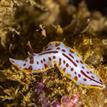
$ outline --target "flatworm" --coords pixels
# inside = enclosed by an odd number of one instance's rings
[[[36,54],[38,53],[34,53],[26,59],[24,60],[18,60],[10,58],[11,59],[9,59],[12,64],[17,66],[18,68],[23,69],[31,69],[33,73],[34,72],[44,72],[53,67],[57,66],[57,67],[61,73],[70,79],[74,81],[79,85],[81,86],[85,86],[91,88],[97,88],[104,89],[105,87],[105,86],[102,82],[100,78],[90,71],[86,66],[78,55],[77,52],[74,51],[74,49],[72,49],[69,47],[65,46],[62,42],[54,41],[55,42],[50,42],[47,47],[43,52]]]

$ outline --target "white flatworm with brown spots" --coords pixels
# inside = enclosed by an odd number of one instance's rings
[[[77,54],[78,53],[70,50],[74,50],[66,46],[61,42],[53,41],[55,42],[51,42],[48,44],[46,49],[40,53],[35,53],[31,56],[24,60],[18,60],[10,58],[10,62],[14,65],[16,65],[21,69],[29,69],[29,68],[33,70],[32,72],[40,71],[41,72],[48,71],[46,70],[52,68],[56,65],[63,74],[64,75],[68,77],[69,79],[73,80],[79,85],[95,88],[99,88],[101,89],[105,88],[105,86],[96,74],[92,73],[83,63],[81,59]]]

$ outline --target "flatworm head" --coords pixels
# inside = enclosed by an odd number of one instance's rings
[[[13,65],[17,65],[18,67],[22,69],[26,68],[29,69],[29,68],[33,70],[32,72],[34,73],[43,72],[47,71],[47,70],[56,66],[63,75],[76,82],[76,84],[81,85],[79,86],[84,86],[92,88],[98,88],[102,89],[106,87],[105,86],[102,82],[100,78],[90,71],[90,70],[78,55],[77,52],[73,51],[74,50],[69,47],[65,46],[62,42],[58,42],[54,41],[56,42],[50,42],[45,49],[40,53],[36,53],[30,56],[25,60],[20,60],[10,59],[10,61]]]

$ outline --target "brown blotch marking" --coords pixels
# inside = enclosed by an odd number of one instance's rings
[[[45,58],[43,58],[44,63],[45,62]]]
[[[94,78],[94,76],[90,76],[93,78]]]
[[[34,59],[33,56],[30,56],[29,60],[30,58],[30,64],[33,64],[34,63]]]
[[[66,63],[66,67],[70,66],[68,65],[70,64]]]
[[[74,59],[73,55],[70,54],[68,55]]]
[[[71,67],[71,71],[74,71],[73,67],[72,69]]]
[[[39,64],[38,60],[36,63]]]
[[[62,50],[63,52],[67,52],[63,49]]]
[[[53,60],[54,59],[57,57],[53,56]]]
[[[61,65],[61,58],[59,58],[59,65]]]
[[[44,64],[45,68],[48,68],[48,65],[46,64]]]
[[[90,74],[94,74],[90,71],[89,72]]]
[[[82,69],[84,69],[84,66],[82,66]]]
[[[26,66],[26,63],[24,63],[23,66]]]
[[[78,80],[78,77],[76,75],[73,80],[76,81]]]
[[[83,64],[82,60],[80,60],[80,63]]]
[[[63,71],[66,72],[66,68],[64,68]]]
[[[87,81],[87,79],[85,78],[82,80]]]
[[[91,72],[87,71],[87,75],[88,74]]]
[[[100,82],[103,82],[101,81],[103,80],[99,79]]]
[[[73,73],[78,74],[76,72]]]
[[[48,57],[49,61],[51,61],[51,57]]]
[[[79,73],[78,75],[79,79],[81,76]]]
[[[30,65],[28,69],[28,70],[32,70],[32,66]]]
[[[55,48],[59,50],[61,48],[59,47]]]
[[[43,61],[41,60],[42,65],[43,63]]]
[[[49,50],[53,50],[50,48],[46,49]]]
[[[80,63],[78,62],[80,61],[76,60],[77,63]]]
[[[63,60],[64,65],[65,64],[65,60]]]

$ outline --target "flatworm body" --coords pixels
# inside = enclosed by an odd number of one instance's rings
[[[48,70],[49,69],[55,67],[53,66],[57,66],[57,67],[62,74],[63,72],[63,75],[76,82],[78,85],[83,86],[89,86],[91,88],[98,88],[102,89],[106,87],[105,86],[96,74],[92,73],[82,61],[82,59],[78,56],[77,52],[73,52],[75,51],[69,47],[65,46],[62,42],[58,42],[57,41],[53,42],[50,42],[46,48],[45,49],[45,50],[40,53],[35,53],[27,58],[28,59],[22,60],[18,60],[10,58],[11,59],[9,59],[12,64],[18,66],[18,68],[23,69],[31,69],[33,73],[34,72],[43,72]]]

